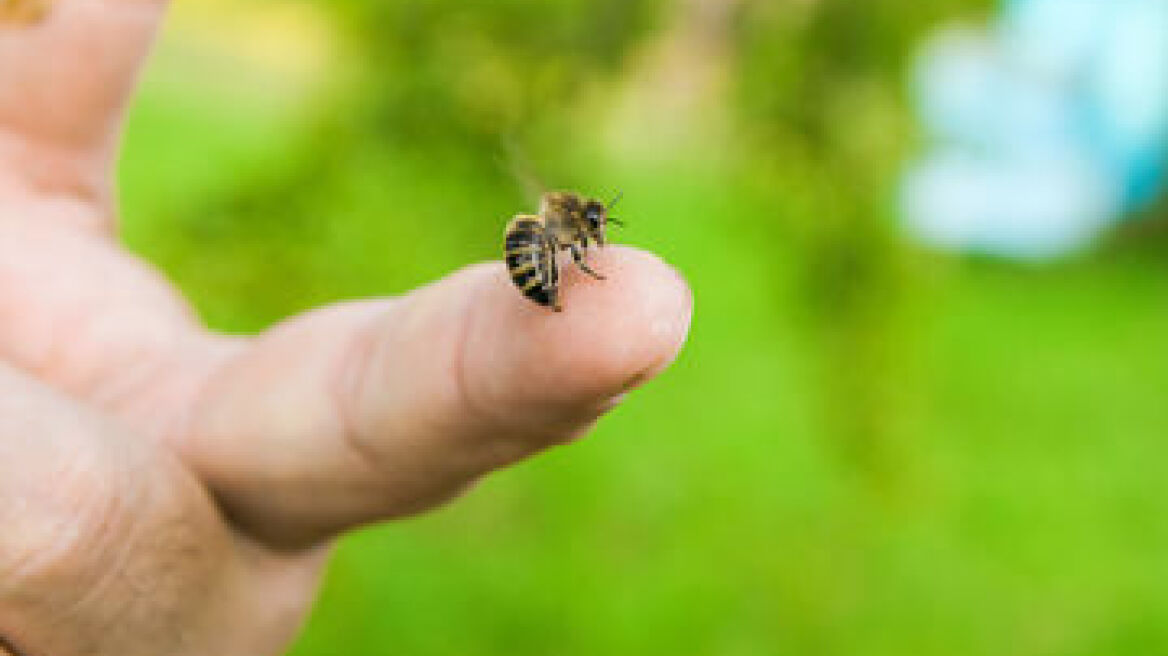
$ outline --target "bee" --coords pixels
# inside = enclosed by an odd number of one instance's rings
[[[604,276],[589,267],[585,258],[591,243],[602,248],[606,242],[607,224],[624,225],[609,213],[621,196],[607,204],[572,192],[545,192],[541,197],[539,213],[535,215],[521,214],[514,217],[506,227],[504,250],[506,265],[512,281],[524,296],[536,303],[560,312],[562,307],[559,301],[559,269],[556,255],[562,250],[568,250],[577,266],[585,273],[598,280],[605,280]]]

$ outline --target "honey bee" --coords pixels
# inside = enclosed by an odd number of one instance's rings
[[[598,280],[605,280],[604,276],[589,267],[585,258],[591,243],[602,248],[606,242],[605,236],[608,223],[623,225],[620,221],[608,215],[620,196],[607,204],[572,192],[546,192],[541,197],[539,213],[535,215],[519,214],[512,219],[505,231],[505,261],[512,281],[525,297],[542,306],[549,307],[558,312],[563,310],[559,300],[559,269],[556,255],[562,250],[568,250],[577,266],[588,275]]]

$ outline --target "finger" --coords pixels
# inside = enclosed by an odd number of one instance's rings
[[[232,614],[246,606],[249,619],[273,606],[247,602],[257,584],[241,565],[240,549],[200,485],[170,453],[132,436],[36,382],[0,365],[0,618],[0,643],[18,654],[76,656],[83,654],[267,654],[244,644],[249,639],[230,632]],[[258,626],[270,626],[278,620],[263,616]]]
[[[0,15],[0,160],[18,161],[36,185],[53,187],[51,191],[97,196],[103,193],[105,168],[112,153],[118,127],[143,58],[147,52],[162,15],[164,3],[154,0],[8,0],[0,3],[42,8],[44,16],[36,21],[14,19],[35,17],[39,12],[16,12]]]
[[[272,331],[213,378],[196,410],[185,446],[187,456],[241,526],[274,543],[293,545],[314,541],[361,523],[416,512],[447,499],[486,472],[579,435],[626,392],[661,371],[677,355],[688,329],[692,298],[680,276],[654,256],[633,249],[613,248],[596,257],[595,265],[609,276],[607,282],[590,281],[574,273],[565,276],[565,312],[555,314],[522,298],[511,285],[500,262],[472,267],[397,301],[350,304],[304,316]]]

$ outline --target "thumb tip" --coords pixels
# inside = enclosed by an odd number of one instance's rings
[[[561,287],[562,312],[556,313],[527,301],[512,286],[503,267],[497,263],[487,267],[489,281],[480,297],[481,312],[477,327],[468,338],[477,376],[493,398],[517,400],[526,407],[539,406],[569,410],[607,408],[626,393],[660,373],[674,361],[685,344],[692,316],[693,300],[691,289],[678,272],[652,253],[630,247],[614,246],[593,253],[589,265],[606,276],[606,280],[594,280],[578,272],[570,261],[562,264]]]

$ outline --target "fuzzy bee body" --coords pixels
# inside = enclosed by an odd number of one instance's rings
[[[539,215],[518,215],[507,225],[504,248],[505,262],[512,281],[524,296],[537,304],[560,311],[559,294],[559,271],[556,255],[561,250],[569,250],[578,267],[590,276],[602,280],[603,276],[589,268],[583,259],[591,242],[602,247],[605,243],[605,229],[609,220],[608,211],[612,206],[590,199],[586,199],[572,192],[548,192],[541,197]]]
[[[517,215],[508,226],[505,239],[505,262],[512,281],[524,296],[538,304],[560,310],[558,299],[558,272],[555,262],[554,252],[551,248],[540,217],[533,215]]]

